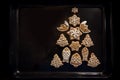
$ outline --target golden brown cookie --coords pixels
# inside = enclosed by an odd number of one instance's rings
[[[61,34],[59,38],[60,39],[58,39],[56,44],[62,47],[67,46],[69,44],[67,38],[63,35],[65,34]]]
[[[78,53],[74,53],[71,58],[70,64],[74,66],[75,68],[81,65],[82,63],[82,61],[80,55]]]
[[[68,30],[69,29],[69,25],[67,21],[64,21],[64,24],[61,24],[60,27],[57,27],[57,30],[63,32]]]
[[[84,47],[81,52],[82,54],[82,61],[88,61],[88,59],[89,51],[87,47]]]
[[[81,46],[79,42],[80,41],[72,41],[72,42],[69,46],[72,50],[73,51],[78,51]]]
[[[69,63],[69,60],[71,53],[70,49],[67,47],[65,47],[62,52],[63,60],[63,62]]]
[[[78,13],[78,8],[74,7],[73,9],[72,7],[72,12],[74,13]]]
[[[72,26],[76,26],[80,24],[80,19],[81,18],[77,17],[78,16],[74,14],[74,15],[68,18],[69,20],[69,24],[74,25]]]
[[[100,63],[100,62],[97,58],[94,53],[91,53],[91,55],[87,65],[91,67],[97,67]]]
[[[69,31],[67,33],[70,37],[71,40],[76,39],[76,40],[80,40],[80,35],[81,37],[82,33],[79,28],[80,27],[73,28],[72,26]]]
[[[90,33],[92,31],[88,29],[88,25],[86,25],[87,21],[83,21],[80,25],[80,30],[84,33]]]
[[[52,60],[50,65],[56,67],[54,68],[58,68],[63,65],[62,61],[61,60],[57,54],[54,54],[53,60]]]
[[[85,47],[89,47],[94,45],[92,40],[89,34],[86,34],[85,39],[84,37],[84,41],[83,39],[81,44],[85,46]]]

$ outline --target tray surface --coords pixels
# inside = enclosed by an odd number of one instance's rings
[[[14,58],[15,62],[14,60],[13,62],[15,66],[15,76],[20,77],[31,77],[31,76],[35,77],[39,75],[39,77],[44,77],[54,75],[53,77],[54,77],[66,74],[69,78],[71,74],[72,75],[79,75],[79,77],[85,75],[83,76],[88,76],[90,75],[95,77],[99,76],[104,77],[104,72],[106,72],[108,58],[109,57],[106,51],[106,34],[105,15],[104,8],[100,7],[87,7],[75,6],[71,6],[67,5],[69,6],[33,6],[21,7],[16,10],[13,10],[13,13],[17,14],[15,17],[16,22],[17,26],[14,26],[16,30],[15,31],[16,34],[12,33],[17,37],[13,38],[16,39],[16,49],[17,50],[13,51],[15,55]],[[83,61],[81,65],[76,68],[72,66],[72,65],[68,63],[64,63],[64,65],[58,68],[56,68],[50,65],[51,61],[52,60],[55,53],[57,53],[61,59],[62,61],[62,52],[63,48],[58,45],[56,45],[56,42],[60,35],[62,33],[65,35],[68,40],[69,44],[71,41],[69,37],[70,36],[66,34],[66,32],[61,32],[57,30],[57,27],[61,25],[66,19],[68,22],[68,17],[72,16],[74,14],[70,11],[73,7],[77,7],[78,11],[77,16],[80,17],[80,22],[85,21],[87,21],[88,28],[92,31],[89,34],[94,44],[95,45],[88,48],[90,53],[94,52],[96,56],[99,60],[101,64],[94,68],[87,66],[87,62]],[[85,35],[84,33],[80,38],[81,43],[83,38],[84,40]],[[83,47],[83,45],[79,50],[80,54]],[[71,54],[75,53],[73,51]],[[87,56],[90,57],[90,56],[91,55]]]

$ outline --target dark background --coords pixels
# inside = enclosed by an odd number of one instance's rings
[[[4,28],[0,31],[2,32],[1,35],[1,40],[2,38],[1,43],[1,52],[3,52],[2,56],[1,57],[1,67],[2,67],[0,72],[1,72],[4,78],[7,76],[9,77],[7,78],[11,77],[12,73],[13,69],[14,70],[9,64],[9,51],[10,37],[11,39],[9,32],[10,34],[10,30],[9,25],[10,24],[3,24],[6,25],[6,28]],[[9,4],[7,11],[8,9],[8,12],[7,16],[4,17],[9,17],[9,8],[11,5],[14,5],[14,7],[18,5],[19,4],[37,4],[41,3],[39,4],[51,5],[51,4],[55,5],[59,5],[64,4],[62,5],[67,4],[72,4],[72,5],[80,3],[85,4],[94,4],[92,5],[97,4],[101,4],[105,7],[106,11],[107,12],[105,12],[108,17],[107,19],[108,21],[109,19],[110,14],[108,13],[111,12],[112,9],[111,8],[112,2],[98,1],[91,2],[87,1],[79,1],[81,2],[77,1],[72,1],[68,2],[67,0],[65,1],[66,0],[60,1],[26,1],[28,0],[24,1],[16,1],[12,0],[8,2],[8,6]],[[82,16],[80,13],[80,17],[83,17],[83,21],[85,18],[85,16]],[[65,17],[61,17],[61,18],[61,21],[65,20],[63,19],[62,18],[64,18]],[[7,22],[9,23],[9,18],[8,18]],[[92,23],[86,19],[90,24]],[[108,25],[109,27],[109,20],[108,22],[107,26]],[[109,34],[110,33],[108,29],[108,33],[106,34]],[[54,27],[57,25],[54,24],[53,28]],[[38,33],[36,32],[35,32],[34,35]],[[65,10],[64,8],[63,12]],[[53,21],[51,20],[50,20],[51,22]],[[36,22],[34,23],[39,23],[37,22]],[[42,43],[41,43],[39,44],[44,44]],[[55,23],[58,24],[60,23]],[[52,32],[51,35],[53,34]],[[109,44],[108,47],[109,49]],[[64,14],[66,14],[65,12]],[[40,34],[39,36],[41,36]],[[52,26],[52,23],[51,24]]]
[[[71,8],[74,6],[50,6],[46,7],[42,6],[44,7],[37,7],[21,8],[19,11],[19,23],[18,32],[19,30],[17,37],[18,35],[18,46],[19,50],[17,59],[18,61],[18,70],[23,71],[44,71],[42,72],[52,71],[74,71],[72,72],[77,71],[97,71],[99,72],[104,70],[104,64],[106,63],[103,63],[105,60],[104,54],[107,54],[103,51],[106,49],[103,49],[105,40],[103,37],[104,32],[105,28],[103,17],[104,12],[103,12],[101,8],[79,8],[79,12],[77,15],[81,18],[81,22],[85,20],[87,20],[89,28],[91,31],[90,35],[95,45],[89,48],[89,57],[92,51],[93,52],[94,52],[96,56],[97,56],[101,63],[98,68],[92,68],[88,67],[86,63],[83,62],[83,65],[75,69],[74,67],[69,64],[65,64],[61,67],[59,69],[55,69],[55,68],[50,66],[50,63],[52,59],[54,54],[57,53],[60,57],[62,60],[62,50],[64,49],[56,45],[56,42],[59,37],[61,33],[56,29],[60,24],[64,23],[64,19],[68,21],[68,17],[72,16],[73,15],[71,11]],[[64,32],[65,35],[70,43],[71,43],[71,41],[68,35]],[[85,34],[84,33],[81,37],[80,42],[81,43],[85,36]],[[81,54],[81,49],[84,47],[82,46],[79,51],[78,53]],[[73,53],[72,51],[72,53],[71,56]]]

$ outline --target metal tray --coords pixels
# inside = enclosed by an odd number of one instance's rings
[[[10,9],[10,33],[11,37],[10,46],[9,53],[10,51],[10,64],[13,68],[13,76],[16,78],[68,78],[108,78],[112,76],[112,56],[113,52],[112,41],[112,33],[111,16],[110,9],[107,9],[105,6],[101,5],[81,5],[77,4],[79,5],[25,5],[11,6]],[[52,60],[53,56],[57,51],[59,55],[60,53],[61,55],[61,48],[57,46],[56,45],[56,41],[60,33],[61,32],[58,32],[56,28],[62,23],[66,20],[72,15],[71,10],[74,7],[78,7],[79,11],[77,15],[79,16],[81,21],[87,20],[85,21],[89,22],[87,24],[89,27],[91,31],[90,35],[95,45],[91,48],[90,47],[90,52],[95,52],[95,54],[99,59],[101,63],[98,67],[94,68],[93,68],[86,66],[87,62],[83,62],[83,64],[77,68],[75,68],[69,64],[65,64],[61,67],[57,69],[51,66],[50,65],[50,61]]]

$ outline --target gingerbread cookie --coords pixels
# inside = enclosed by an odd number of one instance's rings
[[[76,39],[76,40],[80,40],[80,35],[81,37],[82,33],[79,28],[80,27],[73,28],[72,26],[69,31],[67,33],[70,37],[71,40]]]
[[[89,47],[94,45],[92,40],[89,34],[86,34],[85,39],[84,37],[84,41],[83,39],[81,44],[85,46],[85,47]]]
[[[67,47],[65,47],[62,52],[63,60],[63,62],[69,63],[69,60],[71,53],[70,49]]]
[[[70,64],[72,65],[76,68],[82,64],[82,61],[80,55],[78,53],[74,53],[71,58]]]
[[[81,46],[79,42],[80,41],[72,41],[72,42],[69,46],[72,50],[73,51],[78,51]]]
[[[57,27],[57,30],[63,32],[68,30],[69,29],[69,25],[67,21],[64,21],[64,24],[61,24],[60,27]]]
[[[69,20],[69,24],[74,25],[72,26],[76,26],[80,24],[80,19],[81,18],[77,17],[78,16],[74,14],[74,15],[68,18]]]
[[[81,52],[82,54],[82,61],[88,61],[88,59],[89,51],[87,47],[84,47]]]
[[[84,33],[88,33],[92,31],[88,29],[88,25],[86,25],[87,21],[83,21],[80,25],[80,30]]]
[[[53,60],[52,60],[50,65],[56,67],[54,68],[58,68],[63,65],[62,61],[61,60],[57,54],[55,54],[53,58]]]
[[[87,65],[91,67],[97,67],[100,63],[100,62],[97,58],[94,53],[91,53],[91,55]]]
[[[60,39],[58,39],[56,44],[62,47],[67,46],[69,44],[67,38],[63,35],[65,34],[61,34],[59,38]]]

